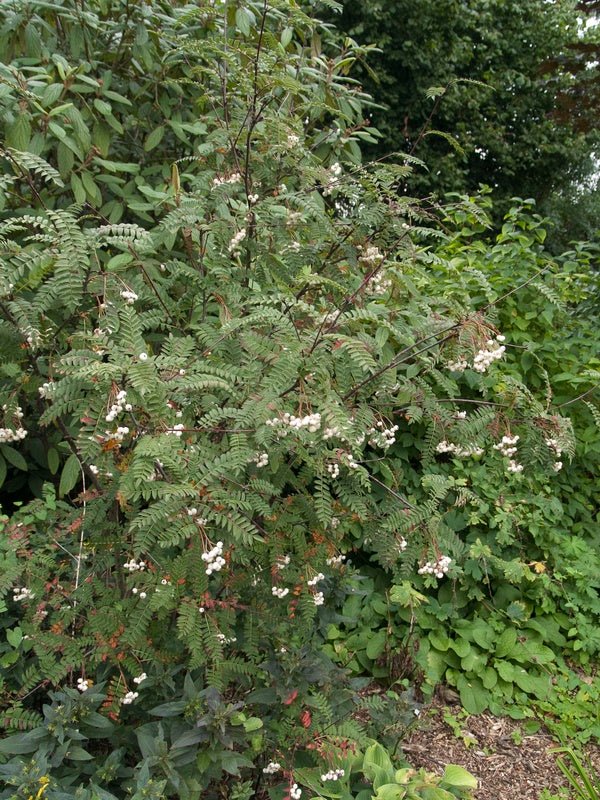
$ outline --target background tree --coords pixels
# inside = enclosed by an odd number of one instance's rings
[[[415,152],[427,166],[411,180],[411,191],[418,193],[475,190],[480,183],[492,186],[502,212],[511,196],[532,197],[541,205],[558,189],[571,204],[578,194],[573,188],[594,172],[593,154],[598,138],[590,119],[595,111],[585,99],[589,81],[598,71],[592,66],[588,40],[593,39],[593,26],[582,39],[581,14],[572,2],[545,3],[540,0],[459,1],[403,0],[346,0],[340,27],[359,41],[375,43],[382,51],[369,59],[369,72],[364,72],[364,85],[383,106],[373,110],[373,122],[384,136],[368,153],[379,156],[395,151]],[[455,137],[457,147],[441,136],[420,134],[426,125]],[[430,87],[447,88],[442,98],[427,96]],[[482,81],[486,87],[460,82],[464,79]]]

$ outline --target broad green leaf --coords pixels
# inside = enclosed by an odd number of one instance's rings
[[[93,760],[94,756],[89,753],[81,747],[77,746],[71,745],[68,750],[65,756],[68,760],[84,761]]]
[[[448,636],[439,631],[430,631],[428,635],[429,640],[433,646],[439,651],[446,652],[449,648],[451,644],[451,641]]]
[[[110,104],[105,101],[98,98],[95,98],[93,102],[95,108],[101,115],[106,116],[112,113],[112,108]]]
[[[426,787],[421,789],[419,795],[421,800],[456,800],[455,795],[439,787]]]
[[[457,680],[457,688],[460,695],[461,703],[466,711],[471,714],[480,714],[487,708],[489,701],[489,694],[479,679],[475,678],[467,679],[464,675],[460,674]]]
[[[369,658],[373,660],[377,659],[384,651],[385,649],[387,638],[386,630],[379,630],[369,638],[366,648],[366,653]]]
[[[86,199],[86,192],[80,177],[76,173],[72,173],[70,182],[74,197],[77,203],[83,204]]]
[[[81,466],[78,458],[73,452],[67,459],[63,467],[60,480],[58,493],[59,497],[63,497],[69,493],[74,488],[81,476]]]
[[[478,781],[472,774],[462,767],[458,765],[449,764],[445,767],[442,779],[443,781],[451,786],[460,787],[464,787],[476,789],[478,785]]]
[[[112,257],[107,263],[106,266],[107,271],[117,272],[121,269],[125,267],[133,261],[133,256],[128,253],[122,253]]]
[[[495,651],[495,655],[499,658],[503,658],[510,654],[516,644],[517,638],[516,631],[512,628],[507,628],[502,633],[498,639]]]
[[[387,783],[378,787],[374,796],[375,800],[403,800],[406,796],[407,788],[395,783]]]
[[[23,151],[27,151],[31,135],[31,128],[29,119],[27,115],[23,113],[17,116],[14,121],[6,127],[6,144],[16,150]]]
[[[18,648],[20,644],[23,640],[23,635],[22,631],[20,627],[15,627],[15,628],[7,630],[6,635],[7,640],[12,648]]]
[[[483,686],[487,689],[493,689],[497,682],[498,678],[498,674],[494,668],[488,665],[483,671],[481,675]]]
[[[450,647],[460,658],[464,658],[470,653],[471,649],[469,642],[461,638],[451,641]]]
[[[48,467],[52,475],[56,474],[60,465],[60,459],[58,451],[53,447],[48,450],[47,455]]]
[[[514,678],[515,667],[512,663],[507,661],[501,660],[494,660],[494,666],[501,679],[508,682],[512,682]]]
[[[246,732],[252,732],[258,730],[263,727],[263,722],[260,718],[256,717],[250,717],[243,722],[243,727]]]
[[[144,150],[148,152],[158,146],[162,140],[165,132],[165,127],[162,125],[154,129],[148,136],[144,144]]]
[[[0,444],[0,451],[6,461],[16,468],[22,471],[28,471],[28,465],[26,460],[21,453],[11,446],[6,444]]]
[[[248,10],[242,7],[236,8],[235,19],[237,29],[246,36],[250,35],[251,25],[253,21],[253,17]]]

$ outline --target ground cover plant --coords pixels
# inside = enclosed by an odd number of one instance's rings
[[[367,49],[343,41],[293,2],[124,5],[101,0],[87,5],[11,2],[2,11],[3,206],[0,227],[0,477],[3,487],[0,668],[1,720],[11,734],[0,742],[1,797],[94,798],[290,797],[468,798],[473,778],[451,765],[441,777],[411,770],[386,752],[399,738],[377,726],[389,714],[395,735],[417,719],[415,692],[372,697],[365,691],[373,676],[393,679],[401,665],[427,689],[442,679],[457,687],[468,710],[548,701],[553,674],[565,654],[588,666],[598,650],[593,466],[598,450],[593,389],[598,366],[592,342],[595,288],[589,247],[554,260],[543,249],[543,225],[528,207],[515,208],[498,238],[490,236],[487,198],[456,197],[439,207],[400,192],[414,162],[361,164],[360,143],[374,136],[364,117],[369,100],[347,73]],[[559,319],[561,341],[548,333]]]

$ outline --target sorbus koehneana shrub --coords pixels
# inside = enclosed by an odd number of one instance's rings
[[[366,130],[363,95],[346,73],[361,51],[349,40],[342,51],[323,49],[327,31],[289,0],[178,6],[165,64],[176,65],[176,86],[193,98],[200,139],[162,170],[151,170],[136,184],[148,203],[142,220],[111,221],[110,212],[75,195],[73,205],[65,204],[63,168],[33,137],[23,147],[4,146],[8,213],[1,225],[0,302],[2,457],[15,471],[40,466],[38,496],[6,520],[3,548],[3,716],[7,725],[32,729],[1,742],[4,778],[24,796],[35,795],[42,779],[46,797],[218,797],[225,790],[226,775],[255,780],[237,789],[245,798],[269,781],[296,798],[295,767],[329,764],[362,735],[352,716],[352,687],[319,647],[345,596],[359,590],[360,574],[349,561],[368,553],[385,568],[404,563],[431,584],[460,574],[465,548],[439,511],[442,500],[457,508],[479,507],[476,488],[428,468],[439,458],[477,459],[491,452],[489,469],[511,481],[520,477],[518,452],[495,454],[493,444],[512,449],[515,435],[527,440],[527,454],[571,452],[570,425],[515,377],[503,386],[500,377],[511,346],[495,322],[495,301],[479,307],[469,295],[438,291],[426,244],[448,236],[438,210],[397,192],[411,163],[361,165],[359,143]],[[407,425],[424,431],[409,458],[421,481],[408,499],[397,463]],[[118,166],[95,161],[97,181],[114,187]],[[466,375],[473,395],[467,419],[457,386]],[[48,119],[65,114],[59,96],[45,100]],[[120,133],[115,152],[128,154],[126,132]],[[28,86],[35,99],[44,86]]]

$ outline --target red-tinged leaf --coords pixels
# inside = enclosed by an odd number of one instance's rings
[[[297,697],[298,695],[298,690],[293,690],[283,702],[284,705],[288,706],[292,704]]]
[[[312,717],[310,711],[304,710],[300,716],[300,722],[304,728],[309,728],[312,722]]]

